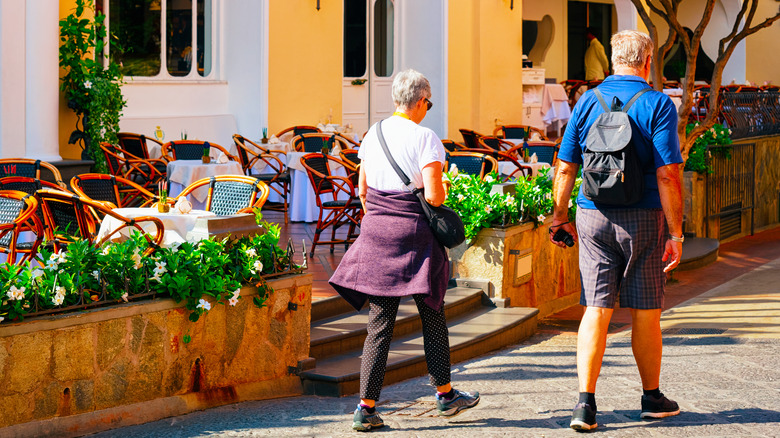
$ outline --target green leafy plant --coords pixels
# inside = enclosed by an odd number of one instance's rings
[[[280,232],[279,225],[261,222],[267,233],[237,239],[205,240],[193,243],[187,242],[167,248],[159,248],[150,256],[144,256],[150,244],[141,234],[135,233],[126,241],[119,243],[107,243],[97,249],[84,239],[68,245],[67,251],[55,252],[44,247],[33,262],[23,266],[0,263],[0,321],[20,319],[32,311],[56,310],[72,306],[76,309],[100,300],[127,302],[154,294],[160,296],[169,296],[177,302],[184,302],[187,309],[191,311],[190,320],[196,321],[215,304],[234,306],[241,300],[240,291],[242,285],[249,284],[258,287],[258,295],[252,298],[257,307],[263,307],[272,290],[263,277],[280,271],[291,262],[284,251],[278,247]]]
[[[351,82],[352,85],[361,85],[367,82],[367,80],[365,79],[353,79]]]
[[[445,204],[455,210],[463,220],[467,242],[473,240],[481,229],[490,227],[507,225],[527,221],[532,222],[537,226],[543,222],[550,213],[553,207],[552,194],[552,179],[547,175],[548,169],[542,169],[537,176],[529,179],[521,178],[514,183],[515,195],[507,194],[491,193],[493,186],[498,183],[498,175],[494,172],[482,180],[477,176],[458,173],[456,168],[445,174],[445,179],[451,183]],[[572,218],[575,211],[577,190],[573,190],[569,213]],[[575,186],[579,187],[580,178]]]
[[[107,173],[107,164],[99,146],[100,142],[117,143],[116,133],[119,132],[119,119],[126,104],[121,92],[123,77],[118,64],[110,61],[103,65],[103,54],[107,33],[104,25],[105,15],[100,12],[95,13],[93,19],[85,18],[85,13],[94,9],[91,2],[84,0],[76,0],[76,7],[72,13],[60,21],[60,33],[59,66],[65,70],[60,89],[65,93],[69,108],[73,109],[79,118],[76,130],[71,134],[69,144],[81,142],[84,150],[82,158],[94,160],[96,171]],[[82,127],[78,126],[80,120]]]
[[[730,160],[732,147],[728,145],[732,143],[730,136],[732,131],[721,124],[714,124],[713,127],[706,131],[697,138],[689,153],[688,158],[685,163],[684,171],[694,171],[701,174],[709,174],[713,172],[710,160],[712,153]],[[699,123],[687,124],[686,133],[690,133]]]

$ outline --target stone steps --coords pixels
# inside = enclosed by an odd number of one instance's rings
[[[718,239],[708,238],[687,237],[683,243],[682,256],[681,261],[677,269],[681,271],[691,270],[700,268],[710,264],[717,260],[719,247],[719,243]]]
[[[533,308],[495,308],[481,289],[454,287],[448,290],[445,300],[445,308],[450,336],[451,361],[456,363],[523,340],[532,335],[536,330],[538,310]],[[306,394],[337,397],[357,393],[359,389],[360,358],[365,337],[368,314],[367,307],[360,311],[326,316],[324,309],[314,309],[318,305],[337,310],[341,308],[327,299],[325,304],[313,304],[312,315],[318,314],[318,319],[312,318],[310,355],[316,359],[316,367],[300,373]],[[385,385],[427,374],[419,316],[414,301],[410,298],[402,300],[400,305],[387,365]]]

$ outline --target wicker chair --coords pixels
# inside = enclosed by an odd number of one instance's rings
[[[479,149],[480,147],[478,141],[479,137],[482,137],[483,135],[472,130],[466,129],[458,129],[464,140],[464,144],[466,148]]]
[[[196,140],[178,140],[168,142],[162,145],[162,154],[168,161],[179,160],[200,160],[204,155],[204,150],[209,149],[209,154],[213,153],[213,148],[225,154],[231,160],[238,161],[236,157],[229,153],[223,146],[206,141]]]
[[[195,190],[202,187],[208,187],[208,194],[205,204],[205,210],[224,216],[245,213],[252,213],[255,208],[261,209],[266,201],[269,194],[269,188],[264,182],[252,177],[237,175],[221,175],[199,179],[188,186],[175,198],[169,198],[170,203],[175,203],[178,199],[188,196]]]
[[[44,232],[42,224],[36,213],[39,204],[36,198],[23,191],[11,190],[1,190],[0,195],[0,253],[7,254],[7,262],[13,264],[22,264],[33,259],[44,237]],[[18,242],[21,233],[26,231],[34,232],[35,240],[27,242]],[[21,258],[17,260],[18,254],[24,254]]]
[[[535,133],[539,135],[541,140],[548,140],[543,130],[532,126],[524,125],[500,125],[494,130],[493,135],[505,139],[525,139],[527,132],[529,136]]]
[[[166,173],[159,172],[155,166],[147,160],[131,158],[121,149],[113,145],[103,142],[100,146],[107,161],[109,173],[116,176],[133,182],[149,191],[155,191],[158,182],[166,179]]]
[[[348,149],[340,151],[339,155],[342,160],[346,165],[348,176],[352,182],[355,187],[357,187],[359,182],[359,171],[361,160],[358,156],[358,151],[353,149]]]
[[[63,189],[68,190],[58,169],[50,163],[44,161],[24,158],[8,158],[6,159],[0,159],[0,178],[17,176],[22,177],[34,178],[40,180],[49,179],[42,177],[43,169],[47,170],[51,175],[52,181]]]
[[[288,224],[288,204],[289,190],[291,182],[290,171],[278,156],[285,154],[280,151],[271,151],[235,133],[233,137],[238,153],[238,157],[245,174],[264,182],[272,190],[282,198],[283,202],[266,202],[263,207],[269,210],[284,211],[284,222]],[[254,173],[253,168],[259,165],[263,166],[264,173]]]
[[[465,149],[461,152],[468,152],[486,155],[486,156],[491,157],[497,161],[497,164],[495,170],[499,175],[500,181],[503,182],[516,181],[519,177],[528,178],[533,175],[533,168],[522,163],[513,155],[505,151],[500,151],[484,149]],[[509,174],[501,174],[500,162],[511,162],[514,166],[508,169],[505,168],[504,171],[512,170]]]
[[[452,140],[446,139],[442,139],[444,140],[441,140],[443,145],[448,152],[454,152],[456,151],[465,149],[465,146]]]
[[[466,174],[477,175],[483,180],[492,171],[498,172],[498,164],[495,158],[485,154],[481,148],[479,152],[455,152],[447,154],[445,164],[445,170],[450,171],[452,165],[457,166],[458,172]]]
[[[103,204],[107,209],[131,207],[145,207],[149,206],[158,200],[158,196],[129,180],[111,175],[89,173],[75,176],[71,179],[70,184],[76,194],[86,199]],[[96,220],[101,221],[103,216],[96,210],[91,210]]]
[[[310,153],[301,157],[301,163],[306,170],[316,197],[316,203],[319,209],[319,214],[310,254],[313,258],[315,249],[318,244],[329,244],[331,253],[334,251],[334,245],[343,243],[346,247],[357,238],[356,228],[360,227],[360,221],[363,215],[362,206],[351,178],[333,175],[330,170],[331,163],[339,164],[348,168],[349,164],[337,158],[319,153]],[[336,231],[344,225],[349,226],[345,238],[336,238]],[[320,241],[321,232],[331,227],[331,239],[326,241]]]
[[[120,215],[105,206],[105,204],[60,191],[42,189],[37,194],[42,206],[47,227],[45,231],[46,239],[52,242],[57,250],[64,250],[68,244],[80,239],[86,239],[91,245],[99,246],[123,229],[129,227],[138,230],[151,245],[143,254],[149,255],[158,247],[163,238],[164,226],[161,220],[155,217],[144,216],[135,218],[131,220]],[[102,240],[96,241],[99,224],[89,210],[96,210],[101,217],[110,216],[121,222],[121,226],[106,233]],[[154,224],[155,230],[154,234],[148,234],[140,224],[150,222]]]
[[[285,129],[277,133],[276,137],[280,139],[280,141],[290,141],[292,138],[302,134],[311,133],[321,133],[320,129],[314,126],[306,125],[297,125]]]
[[[522,156],[524,147],[526,149],[525,153],[529,156],[536,154],[538,161],[548,163],[552,166],[554,166],[556,161],[559,146],[559,142],[547,141],[528,141],[509,150],[508,153],[515,156]]]
[[[497,137],[493,136],[482,136],[478,140],[479,149],[485,149],[499,151],[506,151],[516,146],[512,143]]]
[[[117,133],[119,147],[126,153],[133,155],[133,157],[127,157],[145,160],[155,167],[158,172],[164,175],[167,175],[167,162],[163,159],[151,159],[149,151],[147,141],[155,142],[161,149],[162,143],[153,138],[148,138],[141,134],[123,132]]]
[[[70,193],[59,185],[51,182],[34,178],[24,177],[5,177],[0,179],[0,190],[14,190],[23,192],[37,197],[38,190],[47,189],[64,191]],[[41,225],[41,238],[43,238],[43,231],[45,227],[45,223],[40,201],[36,210],[36,215]],[[17,244],[19,248],[26,249],[30,246],[27,242],[22,242]],[[35,227],[31,227],[30,230],[21,230],[24,231],[30,231],[39,235]]]
[[[319,133],[309,133],[307,134],[303,134],[293,137],[291,145],[294,150],[298,152],[305,152],[310,153],[321,152],[323,148],[327,145],[329,150],[333,150],[338,143],[340,150],[349,149],[349,143],[342,137],[335,134]]]

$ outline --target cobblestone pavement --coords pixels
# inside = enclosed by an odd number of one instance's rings
[[[610,336],[597,394],[599,428],[591,434],[606,437],[714,437],[780,436],[780,286],[780,258],[664,312],[662,323],[665,343],[661,390],[680,404],[682,413],[678,416],[656,421],[639,420],[641,388],[630,346],[631,331],[624,331]],[[570,334],[540,333],[521,344],[453,366],[453,379],[456,387],[482,393],[481,405],[448,421],[435,416],[435,407],[427,378],[417,378],[387,387],[382,393],[379,411],[387,427],[370,433],[382,436],[434,436],[463,437],[486,436],[571,437],[579,434],[568,428],[570,414],[577,397],[575,361],[576,336]],[[138,426],[109,431],[96,436],[169,437],[222,436],[229,437],[262,436],[356,436],[350,429],[351,415],[357,401],[355,396],[340,399],[303,396],[292,398],[236,404]]]

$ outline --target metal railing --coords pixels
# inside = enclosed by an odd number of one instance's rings
[[[780,93],[772,92],[723,92],[721,98],[721,110],[720,117],[723,124],[732,130],[731,139],[780,134]]]
[[[741,233],[742,227],[742,211],[751,210],[751,235],[753,231],[753,220],[755,173],[755,143],[732,144],[730,158],[716,154],[712,154],[711,161],[713,172],[706,177],[706,214],[708,219],[719,218],[719,227],[718,238],[723,239]],[[710,235],[709,228],[706,235]],[[708,226],[710,221],[706,220]]]

